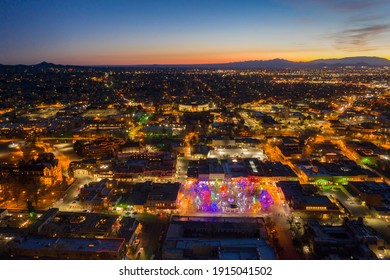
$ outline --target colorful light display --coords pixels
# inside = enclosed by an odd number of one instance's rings
[[[253,212],[266,211],[272,206],[274,202],[272,197],[268,191],[261,188],[257,182],[249,180],[245,178],[236,178],[238,179],[223,180],[222,182],[214,181],[195,181],[190,187],[191,196],[195,209],[202,212]]]
[[[259,201],[264,209],[269,209],[271,205],[272,206],[274,202],[271,196],[267,190],[263,189],[260,193],[259,197]]]

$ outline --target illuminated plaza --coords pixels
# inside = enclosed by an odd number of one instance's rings
[[[196,181],[190,185],[190,189],[191,209],[196,212],[227,213],[251,213],[255,214],[266,213],[274,203],[274,199],[271,195],[270,192],[256,181],[241,177],[239,178],[210,181]]]

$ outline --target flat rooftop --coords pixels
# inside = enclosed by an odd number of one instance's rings
[[[275,259],[275,255],[272,249],[266,242],[267,236],[263,218],[245,217],[207,217],[185,216],[174,216],[171,221],[167,234],[165,245],[164,254],[167,259],[222,259],[226,260],[233,259],[238,260]]]
[[[45,227],[52,229],[57,229],[60,233],[67,234],[72,234],[105,233],[110,233],[112,230],[114,225],[118,219],[118,215],[103,214],[97,213],[63,212],[59,212]]]
[[[327,196],[318,196],[308,195],[303,192],[302,187],[299,182],[293,181],[282,181],[277,183],[277,186],[280,187],[286,199],[293,202],[293,208],[296,210],[302,209],[302,207],[325,207],[329,210],[340,210],[334,203],[333,204]]]
[[[203,217],[181,216],[174,216],[171,221],[168,233],[167,238],[191,238],[222,239],[231,237],[242,238],[248,237],[267,238],[267,233],[265,229],[264,221],[262,218],[242,217]]]
[[[335,176],[342,176],[344,177],[365,175],[369,177],[377,177],[379,176],[367,169],[363,168],[352,161],[348,160],[343,160],[338,162],[326,163],[315,161],[311,164],[296,164],[297,167],[303,171],[306,175],[310,177]]]
[[[22,240],[18,248],[23,249],[31,249],[29,250],[38,249],[51,249],[61,251],[68,251],[91,252],[100,252],[104,251],[109,252],[118,252],[124,244],[125,239],[121,238],[105,238],[101,239],[91,238],[52,238],[42,237],[30,236]]]
[[[168,184],[170,183],[164,184],[155,183],[152,185],[152,189],[148,196],[147,200],[151,201],[157,201],[161,200],[168,201],[176,201],[177,199],[178,193],[180,189],[180,183],[174,183]]]
[[[279,162],[261,161],[260,161],[256,159],[244,159],[246,167],[249,171],[250,174],[254,176],[267,177],[297,177],[297,176],[291,168],[287,165],[285,165]]]
[[[349,185],[359,190],[360,192],[368,194],[381,194],[390,193],[390,188],[386,183],[378,182],[349,182]]]
[[[119,113],[117,109],[91,109],[87,111],[81,116],[89,118],[102,117],[106,117],[112,115],[116,115]]]

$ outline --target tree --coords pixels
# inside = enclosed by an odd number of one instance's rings
[[[0,179],[0,186],[2,189],[2,194],[0,198],[0,200],[5,201],[15,199],[16,203],[17,203],[22,192],[21,187],[20,189],[20,184],[17,183],[16,178],[8,174],[3,176]]]
[[[35,213],[35,208],[30,200],[27,200],[27,209],[28,213]]]
[[[39,191],[41,187],[41,182],[40,184],[39,178],[23,173],[19,175],[19,183],[24,186],[27,193],[28,197],[32,197],[35,204],[35,207],[38,207],[39,195]]]
[[[293,218],[292,217],[288,217],[287,221],[289,224],[290,230],[292,230]]]

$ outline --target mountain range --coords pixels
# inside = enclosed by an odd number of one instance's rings
[[[295,62],[287,60],[282,59],[264,60],[258,60],[239,62],[226,63],[225,66],[235,68],[314,68],[333,67],[356,66],[354,67],[368,66],[375,67],[390,66],[390,60],[384,58],[376,57],[370,57],[360,56],[358,57],[349,57],[337,59],[320,59],[307,62]]]
[[[360,67],[364,66],[373,67],[377,67],[390,66],[390,60],[378,57],[359,56],[357,57],[350,57],[335,59],[320,59],[307,62],[295,62],[283,59],[261,60],[256,60],[236,62],[209,64],[164,64],[142,65],[125,65],[121,66],[115,65],[78,66],[70,65],[63,65],[44,62],[30,66],[41,68],[66,67],[112,67],[151,68],[205,68],[228,69],[271,69],[294,68],[309,68],[340,67],[351,66]],[[0,64],[1,67],[12,67],[12,66]],[[15,65],[19,67],[28,66],[26,65]]]

